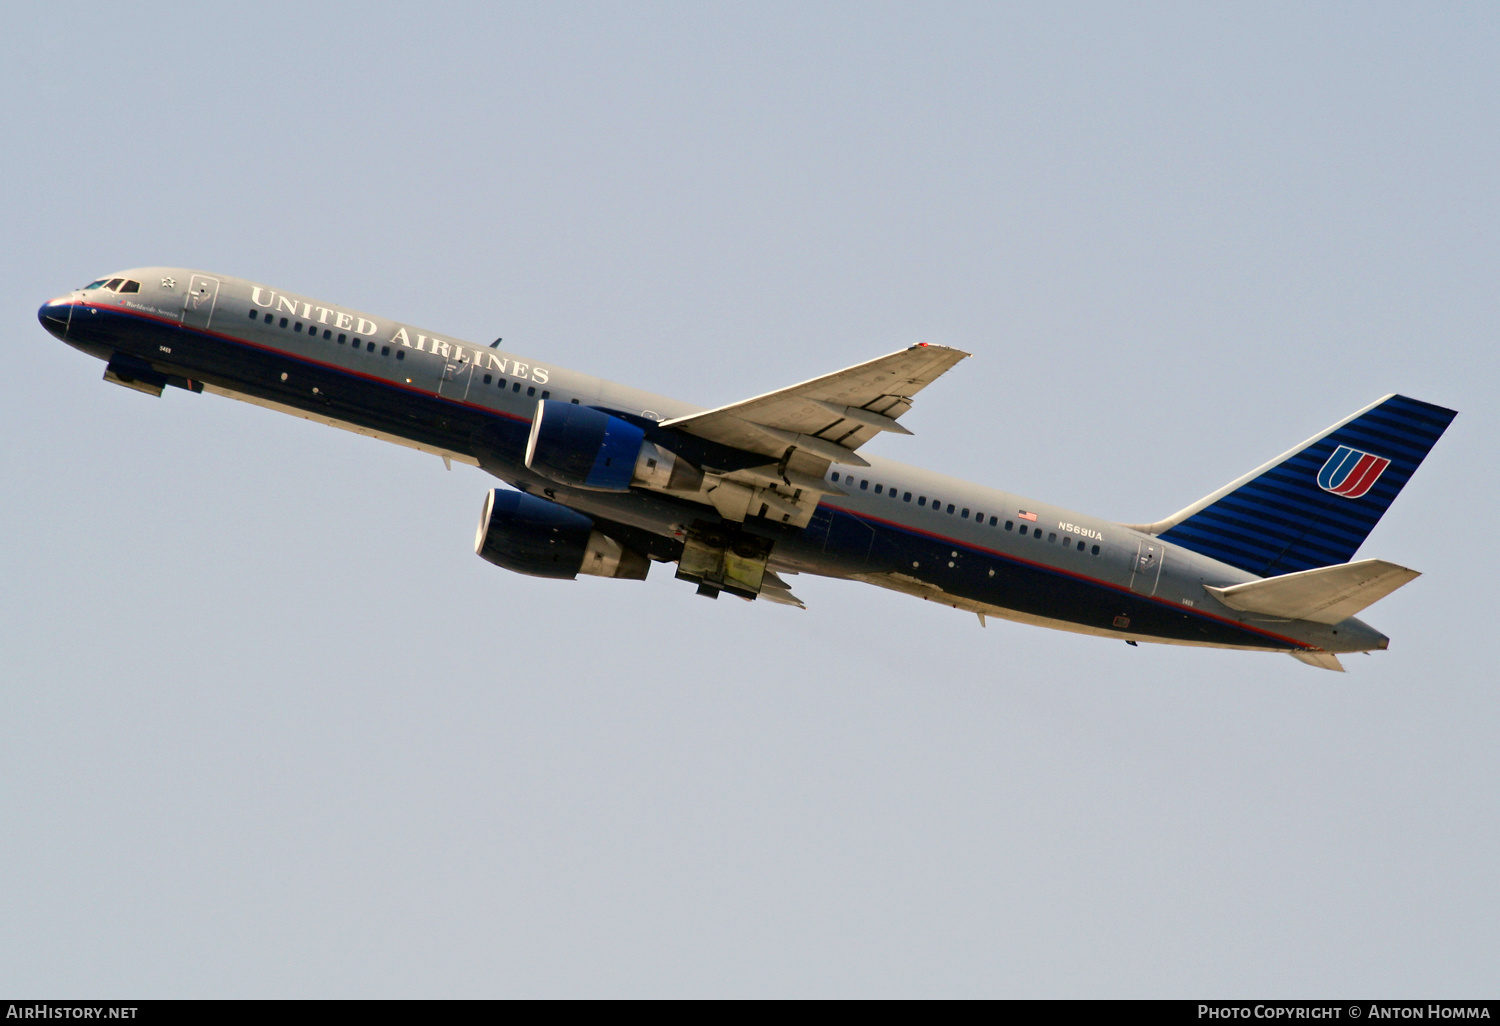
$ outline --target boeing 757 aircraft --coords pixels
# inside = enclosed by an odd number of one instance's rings
[[[1456,414],[1452,410],[1398,395],[1387,395],[1186,508],[1153,524],[1116,523],[857,452],[877,433],[911,434],[901,422],[919,392],[969,354],[926,343],[726,406],[704,409],[522,356],[234,278],[185,269],[154,267],[119,272],[43,304],[38,319],[51,335],[106,362],[105,380],[159,397],[166,386],[226,396],[483,468],[508,486],[486,494],[474,547],[482,559],[534,577],[644,579],[652,562],[676,563],[676,575],[712,599],[721,593],[800,606],[785,578],[799,572],[862,581],[976,614],[1121,640],[1285,652],[1312,666],[1342,670],[1337,654],[1385,649],[1389,639],[1354,616],[1419,574],[1380,559],[1350,560]]]

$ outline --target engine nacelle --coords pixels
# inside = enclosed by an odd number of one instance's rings
[[[525,466],[546,478],[571,487],[594,490],[624,492],[634,484],[654,489],[696,492],[704,479],[701,471],[667,450],[645,440],[645,431],[623,419],[593,408],[552,400],[538,401],[525,455]]]
[[[476,538],[475,552],[488,562],[522,574],[555,579],[574,579],[579,573],[605,577],[645,580],[650,566],[648,558],[596,530],[590,518],[558,504],[520,492],[494,488],[486,497]]]

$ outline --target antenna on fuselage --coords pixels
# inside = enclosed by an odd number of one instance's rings
[[[496,348],[500,345],[503,340],[502,338],[497,338],[488,348]]]

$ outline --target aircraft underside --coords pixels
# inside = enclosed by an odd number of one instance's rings
[[[985,616],[1109,637],[1204,646],[1288,650],[1298,646],[1190,614],[1108,587],[1007,560],[993,552],[977,551],[952,540],[929,537],[832,508],[820,507],[805,528],[726,523],[711,509],[668,496],[634,492],[624,495],[567,489],[527,471],[522,460],[530,423],[394,388],[182,328],[106,314],[82,330],[70,331],[68,342],[127,369],[139,360],[141,376],[168,371],[166,383],[233,397],[476,465],[520,490],[545,497],[596,518],[658,562],[679,562],[678,576],[699,586],[700,593],[775,597],[781,574],[807,573],[860,581]],[[170,362],[160,358],[164,338],[173,350]],[[762,592],[769,573],[774,587]]]

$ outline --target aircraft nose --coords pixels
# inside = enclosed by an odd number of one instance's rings
[[[68,297],[60,297],[48,301],[41,306],[38,311],[38,320],[45,329],[59,338],[63,338],[66,334],[69,326],[73,305]]]

